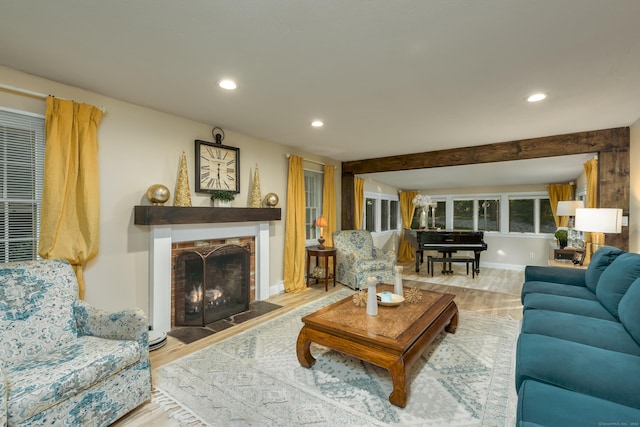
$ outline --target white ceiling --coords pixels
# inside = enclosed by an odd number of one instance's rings
[[[640,1],[636,0],[403,0],[227,0],[47,1],[3,1],[0,13],[0,59],[3,65],[136,104],[280,143],[342,161],[454,148],[581,131],[629,126],[640,117]],[[517,171],[534,170],[537,181],[558,182],[549,162],[537,162],[531,167],[529,161]],[[228,77],[237,80],[238,90],[230,92],[217,88],[216,81]],[[549,99],[537,104],[525,103],[524,98],[536,90],[549,93]],[[488,171],[496,172],[496,164],[463,173],[477,179]],[[320,118],[327,124],[321,129],[310,128],[309,121]]]

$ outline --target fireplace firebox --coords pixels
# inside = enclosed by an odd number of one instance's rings
[[[175,326],[203,326],[248,310],[250,301],[250,277],[251,249],[250,245],[243,246],[228,244],[203,251],[195,250],[183,252],[177,256],[174,265],[175,272],[174,295],[174,320]]]

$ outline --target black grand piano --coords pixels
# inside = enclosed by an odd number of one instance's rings
[[[416,252],[416,272],[419,272],[420,265],[423,261],[423,250],[430,250],[437,251],[443,254],[443,258],[451,258],[452,254],[458,251],[473,251],[475,256],[474,269],[476,274],[479,274],[480,257],[480,253],[487,249],[487,245],[483,240],[484,233],[481,231],[452,231],[420,230],[404,229],[404,240],[410,243]]]

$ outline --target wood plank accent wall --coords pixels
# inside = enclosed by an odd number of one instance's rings
[[[352,229],[354,224],[353,211],[354,204],[353,181],[356,175],[370,173],[487,163],[590,153],[599,153],[599,206],[623,208],[623,215],[629,215],[630,171],[630,131],[628,127],[623,127],[535,138],[460,148],[352,161],[342,163],[342,212],[341,219],[342,229]],[[623,227],[623,233],[606,235],[606,243],[623,249],[628,250],[628,227]]]

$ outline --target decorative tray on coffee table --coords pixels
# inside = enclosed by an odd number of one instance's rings
[[[377,293],[377,300],[379,305],[386,306],[396,306],[401,304],[405,300],[404,297],[396,294],[391,294],[391,302],[383,302],[382,299],[381,293]]]

